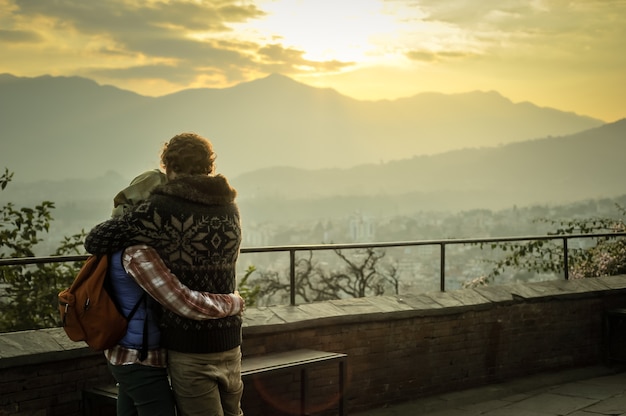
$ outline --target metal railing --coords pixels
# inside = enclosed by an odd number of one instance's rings
[[[563,247],[563,271],[564,279],[569,279],[569,268],[568,241],[574,239],[603,238],[626,237],[626,232],[615,232],[611,233],[553,235],[488,238],[447,239],[367,243],[296,245],[257,247],[246,247],[239,249],[242,254],[251,253],[289,252],[290,305],[296,305],[296,252],[309,251],[362,249],[375,248],[386,248],[422,246],[440,246],[440,291],[446,291],[446,278],[445,274],[446,266],[446,246],[469,244],[500,243],[527,241],[540,241],[561,240]],[[84,261],[89,255],[73,255],[67,256],[29,257],[19,258],[0,258],[0,267],[4,266],[64,262]]]

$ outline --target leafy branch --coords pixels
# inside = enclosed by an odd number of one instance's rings
[[[70,284],[80,265],[81,264],[51,263],[49,264],[39,264],[4,266],[0,267],[0,281],[2,293],[0,304],[0,332],[53,327],[58,325],[57,296],[59,291]],[[45,201],[33,208],[17,208],[11,202],[0,208],[0,258],[11,257],[33,257],[36,245],[43,240],[39,234],[49,231],[54,203]],[[72,236],[66,237],[52,255],[61,255],[78,254],[82,252],[81,248],[85,233],[81,232]],[[3,191],[12,180],[13,174],[6,169],[0,177],[0,187]]]
[[[506,254],[502,259],[493,261],[493,269],[486,275],[465,283],[464,287],[473,287],[490,283],[503,274],[521,270],[533,273],[551,273],[558,274],[563,273],[565,263],[563,246],[561,240],[547,239],[521,242],[480,243],[481,250],[487,247],[493,250],[499,250]],[[626,239],[608,236],[595,238],[586,245],[582,244],[578,247],[568,247],[569,279],[575,279],[613,275],[626,272]],[[566,221],[559,221],[542,218],[535,221],[547,223],[556,228],[547,235],[556,236],[564,236],[578,234],[595,234],[620,233],[625,231],[626,227],[623,219],[600,218],[577,219]],[[619,205],[615,204],[622,218],[626,214],[626,210]]]

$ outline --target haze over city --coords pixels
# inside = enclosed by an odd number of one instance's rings
[[[462,0],[375,0],[343,1],[318,0],[198,1],[150,1],[108,0],[86,3],[82,0],[48,1],[0,0],[0,73],[31,77],[48,74],[55,76],[81,76],[149,96],[159,96],[190,88],[224,88],[279,72],[309,86],[332,88],[347,96],[362,100],[394,99],[428,91],[448,93],[494,90],[515,102],[528,102],[612,122],[624,117],[626,90],[624,81],[626,30],[626,1],[577,0],[565,2],[554,0],[469,2]]]
[[[626,1],[557,0],[467,2],[460,0],[361,0],[155,1],[105,0],[100,2],[0,0],[0,143],[0,167],[15,172],[15,182],[4,196],[25,204],[47,198],[63,206],[90,199],[89,204],[108,205],[112,194],[143,170],[157,168],[159,145],[181,131],[193,131],[212,139],[218,155],[217,166],[241,192],[240,200],[257,209],[263,200],[274,210],[278,199],[319,200],[335,215],[339,209],[327,200],[349,197],[345,212],[376,204],[358,198],[376,198],[388,202],[378,211],[387,212],[392,199],[398,211],[422,208],[443,209],[497,208],[549,202],[556,203],[623,195],[621,156],[626,113],[625,96]],[[72,195],[79,177],[81,189],[97,190],[97,195]]]

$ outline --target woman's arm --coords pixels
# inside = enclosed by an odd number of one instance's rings
[[[127,222],[121,217],[116,217],[101,223],[92,228],[85,238],[84,245],[86,251],[91,254],[109,254],[119,250],[130,244],[132,235]]]
[[[125,249],[122,259],[126,270],[143,289],[159,303],[169,310],[184,317],[197,320],[221,318],[242,313],[245,306],[244,299],[237,294],[214,294],[206,292],[193,291],[181,283],[177,277],[169,270],[155,250],[147,245],[135,245]]]

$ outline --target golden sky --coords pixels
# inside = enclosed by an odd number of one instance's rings
[[[515,102],[527,101],[612,122],[626,117],[626,0],[210,0],[0,0],[0,73],[31,77],[40,75],[81,76],[153,97],[189,88],[206,87],[223,88],[278,72],[311,86],[328,87],[353,98],[371,100],[400,98],[431,91],[447,93],[495,90]]]

